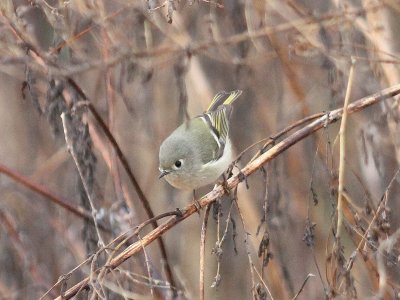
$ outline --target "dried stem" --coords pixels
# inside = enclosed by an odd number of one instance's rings
[[[204,281],[205,251],[206,240],[207,224],[210,211],[212,205],[210,203],[208,206],[207,204],[205,211],[202,224],[200,242],[200,267],[199,288],[199,299],[204,300]]]
[[[235,188],[233,201],[237,209],[243,229],[245,237],[244,238],[244,242],[246,250],[247,257],[248,259],[251,276],[252,287],[251,291],[252,291],[253,298],[256,299],[256,286],[254,278],[254,269],[257,273],[259,277],[260,275],[254,267],[254,266],[251,255],[248,239],[250,235],[247,230],[242,212],[241,211],[237,200],[237,185]],[[273,298],[267,287],[268,292],[270,296],[272,300]],[[267,285],[264,282],[265,286]]]
[[[292,299],[293,300],[298,299],[296,298],[300,295],[304,288],[306,284],[310,277],[315,277],[315,275],[311,273],[309,274],[308,274],[303,283],[300,289]]]
[[[342,229],[343,217],[342,205],[343,198],[345,170],[346,148],[346,131],[348,112],[349,101],[351,93],[354,80],[354,74],[355,62],[353,58],[351,60],[351,65],[349,75],[348,84],[346,92],[345,99],[343,107],[343,113],[339,131],[340,144],[339,173],[338,193],[337,208],[337,223],[336,234],[337,238],[340,238]]]
[[[97,220],[97,209],[95,208],[91,193],[86,181],[81,167],[71,140],[70,139],[69,130],[68,128],[70,124],[67,123],[66,113],[65,115],[64,111],[61,115],[62,123],[63,124],[65,140],[69,151],[74,161],[81,179],[86,195],[88,198],[90,204],[92,216],[94,224],[99,241],[101,247],[104,247],[105,244],[100,232]]]

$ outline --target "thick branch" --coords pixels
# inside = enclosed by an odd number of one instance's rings
[[[256,171],[262,166],[280,154],[293,145],[322,128],[340,119],[343,113],[343,109],[337,109],[327,113],[289,136],[249,163],[236,175],[230,178],[226,184],[229,189],[233,189],[242,181]],[[139,241],[132,244],[110,261],[106,267],[109,270],[114,269],[123,263],[123,262],[139,252],[146,246],[158,238],[165,232],[179,223],[197,211],[195,204],[191,204],[182,211],[182,215],[172,217],[162,224],[150,232]],[[350,114],[357,112],[386,99],[393,97],[400,94],[400,84],[399,84],[367,97],[354,102],[348,106],[347,113]],[[199,204],[202,208],[206,206],[222,196],[226,192],[223,186],[219,185],[199,200]],[[81,290],[88,287],[89,279],[85,278],[67,291],[63,295],[62,299],[69,299],[75,295]],[[61,300],[61,296],[56,299]]]

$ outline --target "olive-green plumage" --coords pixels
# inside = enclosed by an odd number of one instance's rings
[[[177,188],[184,189],[195,189],[201,186],[209,184],[215,181],[228,167],[232,160],[232,149],[228,135],[229,131],[229,120],[232,108],[231,105],[234,101],[241,93],[241,91],[234,91],[229,93],[221,92],[216,95],[205,113],[190,120],[181,125],[164,140],[160,147],[159,157],[160,163],[159,169],[161,173],[160,178],[165,176],[165,179],[172,185]]]

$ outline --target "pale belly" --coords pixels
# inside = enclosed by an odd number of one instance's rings
[[[233,156],[231,144],[229,139],[227,139],[227,143],[225,147],[225,151],[223,156],[217,161],[211,162],[205,165],[195,174],[188,176],[182,176],[172,173],[165,176],[165,178],[170,184],[176,188],[180,189],[193,190],[206,185],[211,184],[216,182],[217,180],[229,166],[233,160]]]

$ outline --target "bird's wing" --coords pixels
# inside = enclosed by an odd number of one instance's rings
[[[218,145],[217,150],[215,154],[215,160],[219,159],[223,155],[224,149],[228,135],[229,129],[229,118],[232,108],[231,106],[221,105],[217,110],[205,113],[201,117],[206,123],[214,138]]]
[[[206,112],[202,115],[200,117],[206,124],[211,132],[213,137],[217,144],[217,148],[214,156],[214,160],[217,160],[223,155],[229,130],[229,119],[231,114],[232,108],[231,104],[241,95],[242,91],[240,90],[229,92],[220,92],[216,94],[208,108]]]

